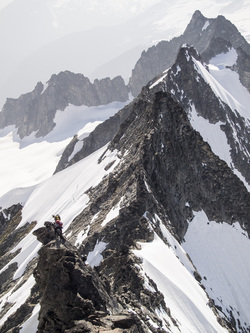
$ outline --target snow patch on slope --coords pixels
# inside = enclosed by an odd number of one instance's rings
[[[23,324],[22,323],[22,328],[20,329],[20,333],[35,333],[37,332],[38,320],[39,313],[40,309],[40,304],[37,304],[34,308],[32,313],[28,320]]]
[[[245,287],[249,285],[250,267],[249,259],[250,247],[250,241],[245,232],[238,223],[233,224],[232,226],[226,223],[217,223],[213,221],[209,221],[205,213],[201,211],[199,212],[194,212],[194,219],[190,223],[185,237],[185,241],[182,245],[185,250],[190,256],[199,273],[203,278],[202,283],[206,288],[206,290],[210,297],[215,300],[215,304],[223,308],[223,312],[230,316],[230,311],[232,311],[236,321],[239,320],[242,326],[246,323],[250,323],[250,289]]]
[[[108,213],[105,218],[101,225],[103,227],[107,224],[113,219],[115,218],[119,215],[120,207],[121,209],[121,204],[123,200],[123,196],[118,203],[118,204],[113,207],[112,208]]]
[[[208,72],[200,62],[193,58],[193,61],[199,73],[210,86],[216,95],[220,100],[228,105],[233,111],[237,111],[241,116],[248,120],[250,119],[249,102],[250,104],[250,95],[247,90],[247,89],[243,87],[239,80],[239,76],[237,73],[226,67],[228,64],[231,65],[235,58],[235,51],[233,48],[230,52],[223,57],[223,55],[218,56],[212,59],[212,64],[218,64],[216,65],[210,65],[211,74]]]
[[[191,107],[191,118],[190,120],[193,127],[196,130],[201,134],[204,140],[208,142],[211,147],[212,151],[223,160],[231,167],[232,163],[230,152],[231,149],[227,141],[227,137],[220,127],[224,123],[220,122],[215,123],[217,124],[212,124],[206,119],[198,115],[193,104]]]
[[[0,311],[2,311],[4,306],[6,305],[6,302],[11,303],[12,303],[12,306],[7,312],[0,320],[0,326],[6,321],[8,317],[14,313],[25,301],[28,297],[29,297],[31,288],[34,286],[35,282],[34,276],[32,274],[28,279],[20,288],[16,290],[17,286],[21,281],[12,288],[7,294],[2,297],[0,305]]]
[[[226,330],[219,325],[215,316],[208,305],[208,299],[204,291],[195,279],[180,261],[170,247],[169,247],[155,234],[153,242],[147,243],[140,243],[141,250],[135,250],[133,251],[135,255],[142,259],[142,265],[143,275],[146,273],[155,283],[164,296],[166,304],[171,310],[172,317],[177,320],[178,323],[182,332],[197,333],[217,333],[221,332],[226,333]],[[173,332],[179,332],[177,327],[171,327]],[[170,320],[165,313],[165,318],[168,322]]]
[[[92,268],[99,265],[103,258],[102,254],[101,254],[105,249],[107,245],[108,244],[102,241],[97,241],[94,249],[92,250],[94,251],[90,251],[87,257],[86,263],[90,265]]]

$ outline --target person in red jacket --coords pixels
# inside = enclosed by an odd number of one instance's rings
[[[62,234],[62,230],[63,224],[61,221],[61,218],[59,214],[55,215],[52,215],[52,217],[53,217],[55,221],[54,224],[55,232],[55,236],[59,235],[60,239],[64,241],[65,240]]]

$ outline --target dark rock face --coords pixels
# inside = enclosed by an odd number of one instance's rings
[[[118,76],[112,80],[108,78],[101,80],[97,80],[92,84],[89,79],[80,74],[75,74],[68,71],[51,76],[46,89],[40,81],[32,92],[22,95],[17,99],[8,98],[0,115],[0,129],[10,125],[15,125],[18,129],[19,138],[30,135],[32,132],[36,132],[36,137],[41,137],[46,135],[54,128],[55,124],[53,120],[57,110],[64,110],[70,104],[78,106],[83,105],[92,106],[110,103],[114,101],[119,101],[123,102],[128,100],[128,90],[122,78]]]
[[[70,250],[63,248],[58,249],[51,244],[51,248],[47,246],[42,248],[39,252],[40,259],[35,273],[35,277],[42,295],[41,304],[41,310],[40,314],[38,332],[48,331],[52,329],[56,332],[60,332],[70,327],[67,325],[75,320],[85,319],[97,310],[102,311],[106,311],[105,304],[105,298],[108,298],[94,272],[91,271],[89,267],[84,266],[84,263]]]
[[[235,110],[231,110],[229,106],[224,103],[216,96],[211,87],[198,72],[195,67],[192,57],[197,60],[202,62],[202,59],[195,49],[186,47],[180,49],[175,63],[169,70],[167,75],[159,85],[153,88],[154,92],[161,90],[167,91],[172,94],[173,98],[185,109],[188,115],[193,104],[198,114],[213,124],[220,122],[222,123],[221,130],[224,131],[231,149],[231,157],[235,168],[239,170],[249,184],[250,184],[249,153],[250,155],[250,133],[247,123]],[[240,150],[238,146],[242,147]]]
[[[44,245],[39,252],[39,260],[34,273],[41,297],[40,301],[41,309],[39,315],[38,333],[51,332],[99,332],[101,328],[109,329],[109,331],[122,332],[143,332],[142,325],[137,317],[134,315],[122,310],[115,297],[108,286],[108,280],[104,283],[95,270],[85,264],[76,248],[67,241],[65,244],[55,241],[47,228],[41,228],[33,232]],[[47,242],[50,237],[50,242]]]
[[[185,235],[187,218],[185,210],[185,202],[189,203],[192,210],[204,210],[210,220],[233,222],[235,218],[241,221],[241,226],[250,232],[248,218],[250,206],[249,194],[245,187],[226,164],[213,154],[210,147],[202,138],[198,132],[194,131],[190,124],[186,113],[173,99],[169,94],[158,92],[151,105],[141,101],[136,108],[138,123],[136,139],[135,134],[130,134],[130,125],[126,137],[133,138],[134,144],[130,147],[136,147],[141,153],[140,160],[146,173],[144,175],[157,200],[162,203],[171,222],[176,228],[177,238]],[[118,135],[114,140],[116,149],[125,149],[126,145],[120,137],[118,142]],[[239,208],[237,203],[238,199],[245,204]],[[137,113],[141,111],[141,118]],[[135,156],[130,159],[136,161]],[[216,179],[217,186],[213,186]],[[138,128],[142,128],[144,123],[144,130]]]
[[[241,82],[248,90],[250,93],[250,58],[249,54],[245,52],[242,48],[238,47],[240,48],[237,49],[238,57],[236,64],[232,69],[239,73],[240,78]]]
[[[204,53],[204,60],[209,61],[213,56],[222,52],[226,45],[230,45],[236,49],[240,47],[249,57],[250,55],[250,46],[242,36],[234,25],[230,21],[226,20],[223,16],[219,16],[215,19],[209,19],[203,16],[200,11],[196,11],[186,29],[182,35],[169,41],[163,41],[142,53],[141,57],[136,64],[129,82],[129,86],[134,96],[137,96],[143,86],[147,84],[150,80],[169,68],[174,64],[179,48],[184,44],[188,44],[194,46],[203,58]],[[243,78],[241,82],[245,82]]]
[[[18,243],[23,236],[27,234],[34,225],[32,227],[29,223],[21,228],[16,229],[21,220],[21,214],[22,206],[19,204],[11,206],[7,209],[2,210],[0,213],[0,257],[1,255],[0,269],[4,267],[10,259],[16,255],[16,253],[10,253],[11,249]]]

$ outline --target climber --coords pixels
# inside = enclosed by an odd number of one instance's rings
[[[61,221],[60,215],[56,214],[58,215],[52,215],[53,219],[54,217],[55,223],[54,221],[55,236],[59,235],[60,239],[63,241],[65,241],[65,239],[62,234],[62,229],[63,223]]]
[[[54,217],[55,223],[58,219],[60,222],[61,218],[59,214],[58,214],[54,215],[52,215],[53,219]]]

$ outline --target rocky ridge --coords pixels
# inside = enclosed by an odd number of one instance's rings
[[[210,85],[207,83],[199,72],[196,65],[192,59],[200,61],[206,69],[206,64],[201,56],[193,47],[186,46],[181,48],[177,56],[175,64],[168,70],[167,74],[163,73],[148,83],[145,89],[151,90],[153,94],[159,91],[165,91],[171,93],[173,97],[185,110],[190,119],[193,105],[198,115],[208,120],[211,124],[221,123],[221,130],[225,133],[228,142],[231,148],[231,156],[233,164],[230,167],[239,171],[250,185],[250,179],[249,160],[250,148],[249,144],[250,140],[250,133],[249,124],[236,110],[232,110],[228,105],[219,99],[213,91]],[[118,130],[120,125],[125,121],[132,111],[137,102],[139,96],[134,102],[122,109],[113,117],[98,126],[87,138],[83,139],[82,147],[74,157],[68,160],[76,144],[79,140],[75,137],[64,152],[60,161],[57,167],[56,172],[61,170],[75,163],[110,141]],[[229,51],[227,44],[224,50],[225,53]],[[237,63],[240,63],[240,56],[238,56]]]
[[[68,240],[64,245],[53,239],[53,234],[48,233],[46,228],[37,229],[34,233],[43,244],[40,250],[36,269],[32,263],[30,273],[34,272],[37,285],[33,289],[28,308],[20,310],[17,320],[11,317],[0,330],[4,333],[18,328],[31,312],[38,301],[40,305],[38,333],[53,332],[96,332],[101,331],[128,332],[171,332],[174,326],[179,329],[178,318],[174,318],[166,301],[154,282],[148,277],[142,277],[140,267],[141,263],[132,250],[141,248],[139,242],[152,242],[156,234],[170,247],[169,240],[161,233],[163,224],[180,244],[184,239],[188,224],[192,220],[193,212],[203,210],[210,220],[232,224],[236,219],[249,234],[250,230],[248,218],[250,211],[250,196],[243,184],[227,165],[214,154],[209,146],[192,127],[185,109],[176,102],[170,93],[162,91],[155,92],[145,87],[133,106],[132,110],[109,145],[108,151],[116,151],[120,164],[97,186],[88,190],[90,201],[86,209],[73,220],[67,232]],[[206,294],[207,300],[219,322],[229,332],[237,332],[236,323],[227,313],[221,314],[221,309],[217,309],[212,299]],[[85,260],[99,242],[104,242],[106,246],[102,253],[103,259],[97,267],[87,266]],[[119,214],[107,223],[104,222],[109,212],[119,206]],[[193,265],[193,275],[200,287],[204,288],[199,272]],[[77,236],[82,231],[87,232],[87,237],[75,247]],[[156,315],[157,309],[161,309],[166,313],[164,321]],[[106,152],[100,157],[99,164],[105,159]]]
[[[70,229],[76,234],[82,230],[87,230],[88,236],[79,248],[85,253],[92,251],[97,243],[101,241],[108,244],[102,253],[103,259],[97,269],[100,276],[107,276],[112,283],[112,290],[120,290],[119,302],[125,307],[130,306],[138,315],[142,315],[138,308],[143,304],[147,309],[147,315],[154,321],[155,307],[163,306],[169,314],[169,327],[176,324],[165,304],[155,303],[155,295],[148,292],[146,299],[136,283],[136,289],[130,278],[134,273],[134,265],[132,260],[132,266],[125,265],[124,269],[120,270],[120,257],[123,264],[131,260],[131,250],[137,247],[139,242],[152,241],[155,233],[167,243],[162,234],[160,226],[160,220],[179,242],[183,241],[188,225],[188,221],[192,221],[192,211],[205,210],[209,220],[214,220],[218,222],[226,221],[230,224],[234,223],[232,216],[237,220],[248,233],[250,232],[248,217],[250,210],[249,202],[250,196],[243,184],[233,173],[229,167],[212,152],[209,146],[192,127],[184,110],[173,99],[168,93],[160,92],[152,95],[145,87],[131,114],[122,125],[120,130],[109,146],[110,150],[116,149],[121,160],[118,168],[107,178],[94,189],[90,189],[89,194],[91,201],[89,205],[72,223]],[[110,211],[120,205],[119,215],[103,227],[103,222]],[[228,316],[228,323],[221,319],[221,323],[228,327],[229,332],[234,331],[233,320]],[[194,267],[193,273],[200,282],[199,274]],[[74,237],[70,236],[71,242],[75,241]],[[88,223],[94,219],[94,223]]]
[[[118,167],[95,188],[89,189],[90,204],[72,223],[68,231],[70,243],[59,244],[54,241],[46,242],[39,252],[39,259],[35,274],[41,295],[38,333],[53,330],[53,332],[80,332],[80,328],[95,333],[101,326],[104,331],[109,327],[119,332],[114,321],[121,316],[126,319],[122,329],[129,332],[145,332],[148,328],[155,333],[154,324],[161,328],[161,332],[171,331],[171,327],[178,326],[178,322],[172,317],[171,312],[153,281],[147,281],[154,292],[146,289],[138,267],[141,263],[133,254],[133,249],[139,248],[138,242],[151,242],[156,234],[167,242],[161,232],[160,223],[164,224],[176,239],[180,242],[184,239],[188,221],[192,221],[192,211],[205,210],[209,220],[232,222],[232,213],[249,233],[248,215],[250,211],[250,195],[243,185],[226,164],[213,154],[208,144],[204,142],[198,132],[194,131],[183,108],[176,103],[170,94],[163,92],[152,94],[145,87],[131,114],[123,124],[109,146],[108,150],[116,150],[120,160]],[[103,259],[98,267],[92,268],[84,264],[83,259],[92,251],[98,242],[105,242],[106,246],[102,253]],[[235,330],[233,320],[222,318],[211,300],[211,306],[219,321],[230,333]],[[76,249],[70,245],[76,241],[74,234],[88,229],[88,236]],[[108,213],[117,205],[121,206],[119,214],[104,226],[103,223]],[[155,314],[156,308],[162,308],[168,315],[169,321],[161,322]],[[193,266],[194,276],[202,286],[202,278]],[[45,233],[44,229],[35,231],[36,236],[41,239],[40,233]],[[241,205],[236,204],[236,197],[240,199]],[[100,164],[105,157],[105,153],[100,159]],[[131,326],[126,328],[129,321]],[[216,180],[217,187],[213,186]]]
[[[162,72],[167,68],[171,68],[163,83],[156,86],[153,91],[163,90],[173,93],[177,101],[190,113],[191,104],[194,104],[199,114],[212,123],[223,122],[223,130],[226,134],[232,149],[231,155],[235,166],[244,176],[249,183],[250,179],[248,161],[248,155],[243,152],[249,152],[249,128],[245,121],[225,104],[222,106],[209,85],[204,82],[203,78],[199,77],[200,83],[204,83],[197,85],[197,72],[193,64],[188,62],[184,52],[191,52],[191,56],[200,61],[205,65],[212,58],[219,54],[229,52],[232,47],[236,48],[237,56],[237,61],[230,69],[238,73],[241,83],[250,91],[250,47],[232,23],[221,16],[215,19],[207,19],[197,10],[193,16],[191,21],[182,36],[175,38],[168,42],[163,41],[142,54],[135,67],[130,80],[129,87],[135,96],[137,95],[143,85],[150,86],[163,76]],[[61,170],[67,166],[71,165],[83,158],[111,140],[121,124],[126,118],[131,111],[131,105],[119,112],[119,118],[116,114],[110,121],[98,126],[96,130],[91,133],[90,137],[83,139],[82,149],[69,161],[69,157],[79,140],[75,136],[65,151],[56,169],[56,172]],[[196,51],[185,51],[185,46],[181,47],[182,43],[194,45]],[[236,146],[233,134],[234,131],[238,132],[238,142]],[[235,147],[238,145],[245,148],[239,149]],[[184,94],[179,92],[182,90],[178,87],[182,87]],[[225,115],[224,109],[226,109],[228,116]],[[216,115],[211,111],[216,109]],[[178,73],[177,68],[182,68]],[[186,44],[187,49],[191,48]],[[207,29],[203,29],[206,24]],[[140,80],[137,82],[137,76]]]

